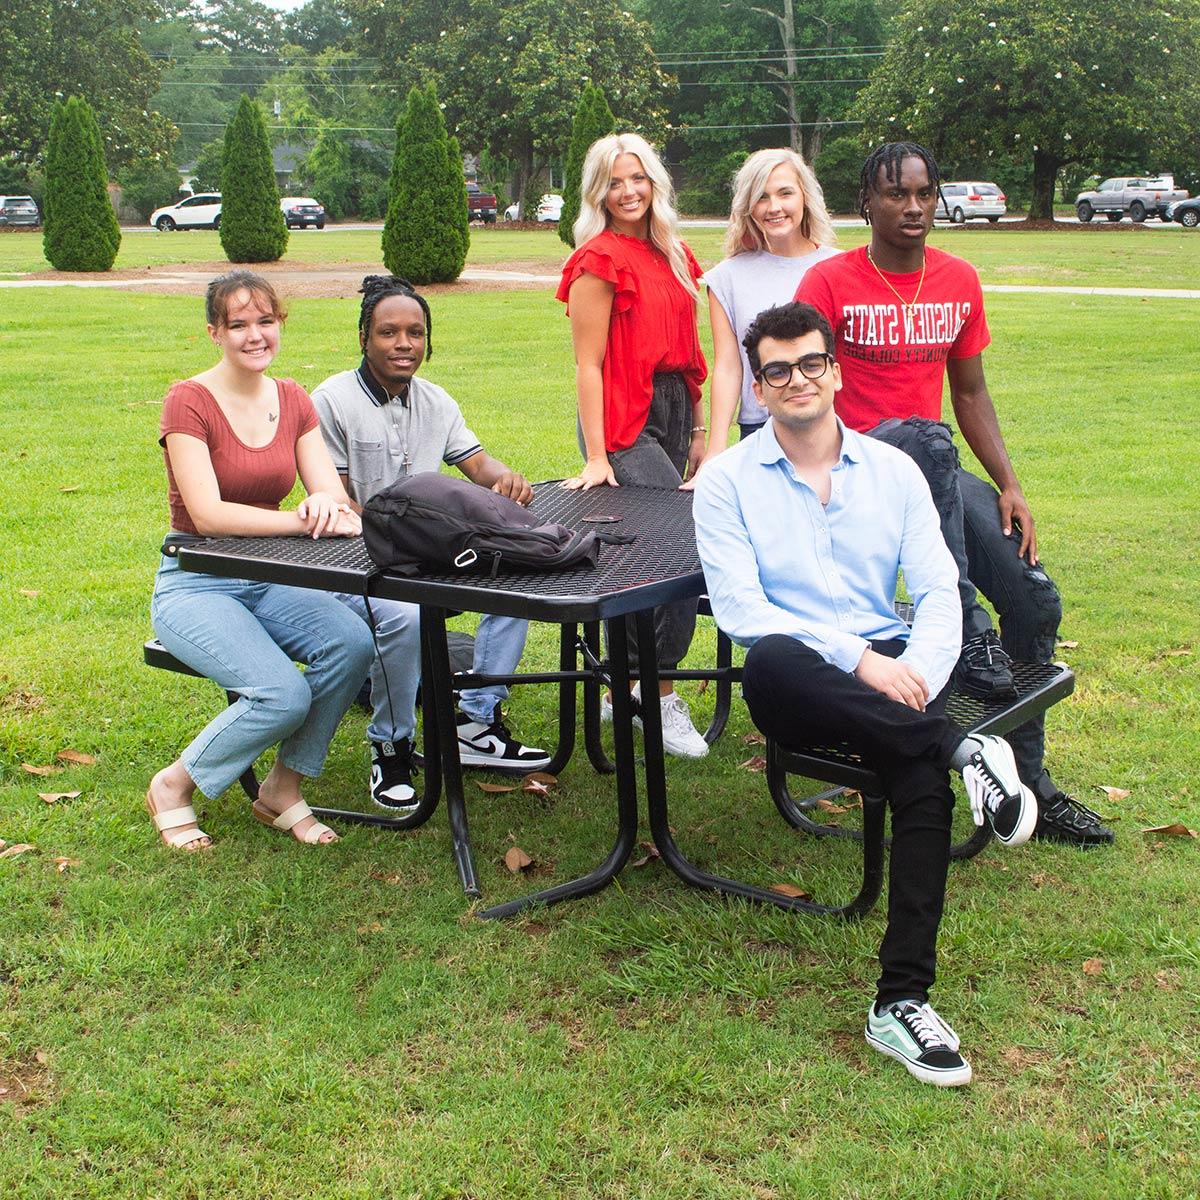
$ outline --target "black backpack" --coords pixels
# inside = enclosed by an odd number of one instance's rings
[[[552,570],[597,565],[600,540],[594,531],[576,533],[561,524],[538,524],[533,514],[514,501],[468,481],[430,471],[403,479],[370,497],[362,510],[363,534],[369,556],[378,567],[404,575],[416,575],[421,568],[436,571],[486,571],[493,577],[501,569]]]

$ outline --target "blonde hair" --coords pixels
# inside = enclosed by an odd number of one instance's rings
[[[730,220],[724,243],[725,255],[731,257],[744,252],[767,249],[766,239],[752,216],[752,208],[762,196],[770,175],[778,166],[788,165],[795,171],[803,194],[804,212],[801,224],[801,234],[819,246],[834,244],[836,237],[825,204],[822,190],[813,171],[798,152],[787,148],[770,148],[757,151],[750,155],[734,176]]]
[[[665,255],[675,275],[688,294],[694,298],[698,297],[698,289],[688,269],[687,257],[678,234],[677,215],[673,206],[674,190],[670,177],[656,152],[641,136],[634,133],[611,134],[594,142],[589,149],[583,165],[580,192],[580,212],[573,228],[575,244],[578,248],[608,228],[611,220],[605,201],[615,162],[621,154],[632,154],[638,158],[652,186],[649,219],[649,236],[651,243]]]

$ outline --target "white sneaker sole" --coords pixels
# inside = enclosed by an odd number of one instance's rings
[[[493,755],[477,752],[467,748],[460,741],[459,746],[459,756],[460,764],[465,767],[484,768],[508,772],[525,773],[542,770],[552,762],[551,756],[546,755],[533,759],[519,761],[510,759],[503,759]]]
[[[900,1062],[918,1080],[941,1087],[949,1087],[964,1086],[972,1081],[972,1071],[969,1063],[964,1062],[962,1067],[943,1070],[934,1069],[912,1061],[900,1051],[874,1037],[868,1025],[864,1030],[867,1043],[876,1050]]]

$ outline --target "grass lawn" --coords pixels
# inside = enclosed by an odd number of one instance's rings
[[[484,1198],[1187,1197],[1200,1170],[1200,925],[1195,904],[1200,842],[1138,832],[1175,821],[1200,829],[1196,763],[1200,490],[1195,487],[1195,315],[1179,302],[1012,294],[991,298],[988,376],[1038,524],[1045,560],[1064,592],[1063,650],[1080,685],[1049,719],[1050,759],[1059,782],[1112,818],[1117,846],[1090,854],[1038,843],[1009,854],[994,847],[951,871],[935,1002],[961,1035],[978,1082],[945,1094],[920,1084],[862,1042],[883,914],[853,925],[768,911],[691,892],[652,860],[600,895],[501,925],[470,921],[450,858],[444,812],[408,836],[348,828],[334,849],[302,848],[252,822],[239,792],[199,804],[216,849],[190,858],[159,848],[141,803],[147,779],[218,709],[213,685],[146,669],[139,658],[166,498],[156,427],[165,386],[212,362],[198,299],[61,289],[23,292],[0,328],[0,408],[7,450],[0,480],[0,837],[37,848],[0,862],[0,1191],[12,1197],[358,1197]],[[525,291],[438,296],[430,376],[455,393],[485,445],[534,478],[560,476],[576,466],[568,326],[549,294]],[[748,759],[746,711],[736,704],[730,729],[706,761],[668,763],[674,828],[700,864],[767,883],[789,880],[830,899],[850,889],[854,848],[811,843],[782,825]],[[608,852],[613,791],[577,757],[549,799],[468,789],[478,866],[489,901],[580,873]],[[278,371],[310,385],[353,361],[355,306],[347,300],[294,300]],[[994,254],[1038,254],[1044,273],[1075,251],[1086,275],[1110,246],[1174,255],[1145,280],[1183,276],[1200,238],[987,234],[945,236]],[[364,718],[345,720],[314,802],[365,801]],[[553,697],[532,687],[512,697],[511,723],[528,742],[552,739]],[[97,757],[47,779],[25,773],[68,747]],[[549,668],[557,636],[536,626],[526,662]],[[533,878],[511,878],[500,860],[517,843],[534,859]],[[701,722],[712,697],[684,685]],[[291,246],[337,247],[329,230]],[[711,655],[710,628],[688,662]],[[48,805],[38,791],[81,793]],[[161,239],[127,237],[124,252]]]
[[[1168,288],[1195,288],[1200,277],[1200,237],[1176,225],[1168,230],[1128,226],[1113,229],[1105,224],[1094,228],[1035,233],[1011,228],[995,230],[976,224],[964,227],[937,226],[932,236],[935,245],[967,258],[977,266],[985,283]],[[556,274],[568,251],[553,230],[508,230],[501,227],[472,227],[468,265],[476,267],[514,267],[538,273]],[[224,261],[217,232],[201,230],[162,234],[148,230],[124,234],[116,265],[117,269]],[[380,265],[380,231],[330,229],[291,232],[286,261],[297,263],[347,263]],[[41,253],[41,237],[31,234],[0,235],[0,277],[49,269]],[[703,265],[712,266],[722,258],[723,229],[705,227],[684,230],[689,243]],[[866,227],[837,229],[839,247],[851,248],[867,241]]]

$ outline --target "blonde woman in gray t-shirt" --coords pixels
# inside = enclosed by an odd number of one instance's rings
[[[736,414],[743,439],[765,420],[766,414],[753,395],[751,371],[741,339],[759,311],[791,301],[803,275],[814,264],[839,252],[832,247],[835,236],[816,177],[801,155],[787,148],[762,149],[750,155],[735,176],[729,227],[725,239],[726,259],[703,276],[707,286],[714,351],[711,385],[708,444],[701,465],[727,448],[729,430]]]

